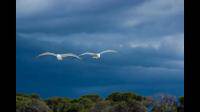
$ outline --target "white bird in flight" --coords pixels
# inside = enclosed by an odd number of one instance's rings
[[[78,56],[72,53],[61,54],[57,54],[49,52],[45,52],[43,53],[38,55],[37,57],[46,56],[55,56],[57,59],[58,60],[60,61],[64,59],[64,58],[71,57],[81,60],[82,59]]]
[[[117,51],[113,50],[106,50],[99,53],[95,53],[87,52],[84,53],[79,55],[80,56],[87,55],[91,55],[93,57],[91,58],[98,59],[101,57],[101,54],[108,53],[117,53]]]

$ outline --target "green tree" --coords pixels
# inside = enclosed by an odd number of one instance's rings
[[[70,103],[71,105],[70,100],[71,99],[66,98],[54,97],[49,99],[48,99],[45,101],[49,107],[50,108],[54,111],[52,112],[63,112],[67,111],[70,107]]]
[[[79,104],[74,102],[74,103],[71,104],[68,110],[65,111],[67,112],[80,112],[80,111],[82,107],[79,106]]]
[[[139,101],[133,100],[131,100],[127,102],[128,112],[147,112],[147,108]]]
[[[180,105],[178,107],[178,112],[184,112],[184,96],[180,96],[182,97],[179,97],[179,101]]]
[[[37,99],[41,99],[39,95],[35,93],[33,93],[29,95],[29,97]]]
[[[90,99],[85,97],[84,97],[80,98],[80,99],[78,103],[80,107],[83,107],[80,109],[84,110],[88,110],[93,106],[94,106],[95,103]]]
[[[87,95],[81,96],[81,98],[87,98],[91,100],[93,102],[97,102],[102,100],[101,97],[95,94],[91,94]]]
[[[87,112],[96,104],[92,101],[90,101],[92,100],[87,97],[82,97],[78,99],[73,99],[71,102],[71,104],[67,112]]]
[[[110,111],[111,112],[128,112],[128,107],[126,102],[124,101],[120,101],[122,102],[117,102],[113,103],[111,108]]]
[[[145,106],[140,102],[135,100],[128,100],[130,101],[126,101],[116,102],[112,103],[112,110],[111,108],[110,112],[147,112],[147,110]]]
[[[134,100],[141,101],[145,99],[146,98],[138,95],[137,95],[134,93],[129,92],[125,93],[116,92],[111,94],[106,98],[106,100],[110,100],[110,101],[114,102],[127,101],[125,102],[132,100]]]
[[[48,107],[44,101],[34,98],[29,97],[29,96],[18,94],[17,96],[16,94],[16,112],[52,112],[50,108]]]
[[[177,112],[177,104],[176,97],[175,96],[167,95],[160,95],[154,102],[153,108],[153,112]]]
[[[108,99],[107,101],[101,100],[103,101],[100,101],[96,103],[95,104],[90,110],[89,112],[110,112],[110,110],[112,106],[111,107],[111,103]]]
[[[182,97],[179,97],[179,101],[181,105],[184,105],[184,96],[180,96]]]

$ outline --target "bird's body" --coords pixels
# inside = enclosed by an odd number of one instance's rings
[[[49,52],[45,52],[41,54],[36,57],[47,56],[54,56],[58,59],[56,60],[62,61],[64,58],[71,57],[75,58],[80,60],[81,58],[80,57],[76,55],[71,53],[61,54],[57,54]]]
[[[101,57],[100,53],[97,53],[93,55],[92,58],[97,59],[99,59]]]
[[[99,53],[96,53],[86,52],[78,56],[89,55],[91,55],[93,57],[91,58],[98,59],[101,57],[101,54],[108,53],[116,53],[118,51],[112,50],[106,50]]]
[[[56,55],[57,59],[58,60],[60,61],[63,60],[62,56],[59,54]]]

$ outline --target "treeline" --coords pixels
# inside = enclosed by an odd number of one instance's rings
[[[36,94],[28,94],[16,93],[16,112],[184,112],[184,97],[176,98],[174,96],[164,95],[160,95],[156,97],[146,97],[138,95],[134,93],[129,92],[125,93],[116,92],[109,95],[105,98],[104,99],[99,96],[95,94],[91,94],[82,96],[80,98],[74,99],[59,97],[52,97],[47,99],[43,99]]]

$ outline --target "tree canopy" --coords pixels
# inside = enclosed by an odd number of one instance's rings
[[[65,97],[51,97],[46,99],[42,99],[38,94],[30,94],[16,93],[16,112],[145,112],[149,111],[149,107],[153,107],[152,108],[151,112],[184,112],[184,97],[179,97],[177,101],[175,98],[176,97],[165,95],[157,99],[147,96],[149,97],[139,95],[131,92],[114,92],[107,96],[105,99],[96,94],[90,94],[81,96],[78,98],[72,99]]]

